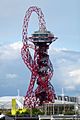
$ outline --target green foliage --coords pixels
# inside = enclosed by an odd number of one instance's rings
[[[21,116],[30,115],[28,116],[33,115],[31,116],[43,115],[44,113],[40,110],[42,109],[34,108],[29,108],[31,109],[27,108],[22,108],[24,109],[18,109],[16,110],[16,114],[17,116]],[[7,113],[9,115],[12,113],[9,113],[11,112]]]
[[[66,115],[74,115],[76,113],[73,111],[67,111],[63,114]]]
[[[11,111],[6,111],[6,115],[10,115],[9,116],[11,115]]]
[[[16,111],[16,115],[18,115],[22,116],[26,114],[30,114],[30,109],[26,108],[26,110],[24,107],[23,109],[19,109]]]
[[[41,111],[41,109],[36,108],[32,108],[32,115],[43,115],[45,113]]]

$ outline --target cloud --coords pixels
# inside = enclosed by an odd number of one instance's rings
[[[52,49],[51,47],[49,50],[50,59],[53,65],[54,70],[54,74],[51,80],[51,82],[55,89],[57,93],[61,94],[61,92],[62,87],[68,96],[68,94],[75,95],[80,93],[76,91],[80,91],[80,87],[79,89],[80,83],[80,52],[71,51],[67,49],[61,49],[53,48],[51,45]],[[11,44],[0,46],[0,69],[0,86],[3,85],[5,86],[4,89],[10,89],[9,87],[7,88],[6,84],[9,84],[9,86],[13,86],[13,88],[17,90],[19,86],[21,90],[24,95],[26,93],[26,89],[28,88],[28,83],[29,85],[31,75],[29,70],[25,65],[22,59],[21,58],[21,49],[22,43],[19,41]],[[14,84],[16,85],[16,89],[15,86],[14,87],[13,82],[14,78],[15,80]],[[10,79],[11,79],[10,83],[7,83],[9,78]],[[10,90],[8,94],[12,94]],[[0,91],[2,91],[4,90],[0,88]],[[0,94],[2,94],[1,92]],[[26,85],[27,83],[27,86]],[[5,92],[4,93],[5,95]]]
[[[72,70],[69,74],[72,79],[73,79],[73,83],[76,85],[80,85],[80,69],[74,69],[76,70]]]
[[[67,89],[69,91],[74,91],[76,89],[74,85],[69,85],[64,88]]]
[[[0,46],[0,60],[9,60],[18,58],[20,54],[20,49],[22,45],[21,42],[18,41],[18,42],[6,45],[4,45]]]
[[[80,69],[72,71],[70,73],[71,78],[72,77],[80,77]]]
[[[56,90],[57,91],[59,92],[61,88],[65,88],[64,89],[67,93],[68,94],[77,94],[77,91],[79,91],[79,87],[78,87],[80,84],[80,52],[73,51],[63,48],[65,49],[57,49],[56,47],[56,49],[51,46],[50,51],[49,49],[50,58],[54,68],[54,74],[53,81],[54,79],[53,84]]]
[[[17,74],[13,74],[9,73],[10,74],[6,74],[6,78],[9,79],[14,79],[18,77]]]

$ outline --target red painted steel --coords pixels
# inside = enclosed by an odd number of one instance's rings
[[[29,8],[26,13],[24,18],[23,27],[22,35],[24,36],[22,38],[23,42],[23,46],[21,50],[21,52],[22,58],[27,67],[30,69],[31,73],[31,78],[29,86],[25,97],[24,104],[27,107],[36,107],[41,105],[45,102],[54,102],[55,94],[54,89],[50,82],[51,78],[53,74],[53,68],[50,60],[49,57],[47,50],[49,49],[49,45],[48,44],[44,42],[45,44],[41,43],[44,45],[40,46],[41,45],[36,45],[34,42],[34,36],[32,37],[28,37],[28,23],[30,19],[30,17],[32,13],[32,12],[36,12],[38,16],[39,22],[39,31],[45,33],[43,32],[47,31],[46,26],[45,19],[44,21],[44,16],[40,8],[35,7],[37,6],[33,6]],[[49,35],[48,40],[52,40],[50,41],[53,42],[52,39],[56,40],[56,37],[52,36],[50,36]],[[34,51],[34,58],[32,58],[30,51],[31,47]],[[37,83],[37,88],[34,88],[35,82]],[[30,40],[31,42],[32,40],[33,44],[29,43]],[[45,59],[45,63],[44,61]]]

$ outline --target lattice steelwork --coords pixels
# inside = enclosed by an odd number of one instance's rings
[[[27,11],[24,18],[23,27],[22,35],[24,36],[22,38],[23,42],[23,46],[21,50],[21,52],[22,58],[24,62],[30,70],[31,72],[31,78],[29,86],[25,97],[24,104],[27,107],[36,107],[41,105],[45,102],[54,102],[55,94],[54,89],[51,83],[50,82],[51,78],[53,74],[53,68],[51,62],[49,58],[48,52],[49,46],[51,43],[57,39],[57,37],[53,37],[55,36],[49,31],[47,31],[43,13],[42,13],[41,9],[35,6],[31,6]],[[36,12],[37,16],[38,14],[39,24],[39,30],[34,32],[31,37],[26,36],[28,35],[27,30],[28,32],[28,24],[30,17],[32,13],[32,12]],[[34,57],[32,60],[31,52],[30,54],[30,49],[33,49],[34,51]],[[38,88],[34,88],[34,85],[36,81],[37,87]],[[27,79],[28,81],[28,78]]]

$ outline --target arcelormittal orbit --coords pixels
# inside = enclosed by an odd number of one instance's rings
[[[49,31],[47,31],[43,13],[42,13],[41,9],[35,6],[32,6],[27,10],[24,18],[22,35],[23,46],[21,50],[21,52],[22,58],[27,67],[30,69],[31,73],[31,78],[29,86],[25,97],[24,104],[25,107],[36,107],[41,105],[46,102],[54,102],[55,96],[55,92],[53,87],[51,83],[50,82],[51,79],[53,74],[53,69],[51,61],[50,61],[48,53],[49,45],[57,39],[57,37],[53,37],[55,36]],[[31,37],[28,37],[28,23],[30,19],[32,12],[34,12],[38,15],[39,25],[39,30],[34,32]],[[30,49],[33,49],[34,51],[34,57],[31,56]],[[34,87],[35,83],[37,84],[37,87]],[[28,78],[27,79],[28,81]]]

